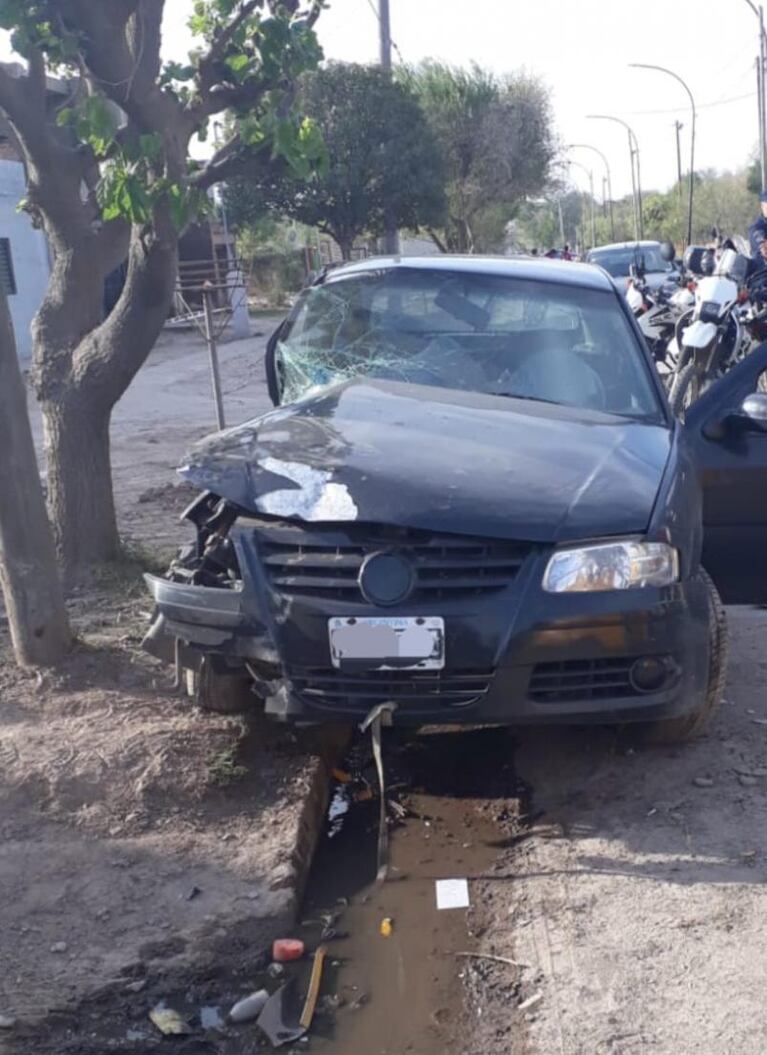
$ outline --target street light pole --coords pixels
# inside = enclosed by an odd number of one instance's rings
[[[609,120],[620,124],[627,130],[630,153],[632,188],[632,193],[634,208],[635,239],[640,240],[643,236],[643,219],[640,170],[640,155],[637,137],[630,126],[622,119],[612,115],[598,114],[600,115],[587,115],[587,119]]]
[[[583,149],[588,149],[599,155],[605,165],[607,184],[607,193],[606,197],[609,204],[609,215],[611,235],[611,240],[615,242],[615,233],[613,207],[613,198],[610,166],[605,154],[599,149],[590,144],[577,143],[575,144],[569,144],[568,149],[572,149],[576,148]]]
[[[570,166],[575,165],[583,171],[587,176],[589,180],[590,194],[590,207],[591,249],[596,245],[595,207],[593,172],[594,171],[575,161],[570,160],[566,163]]]
[[[669,69],[658,65],[639,63],[631,63],[630,67],[654,70],[665,73],[673,78],[683,86],[690,100],[692,118],[691,133],[691,144],[689,186],[688,220],[687,229],[687,244],[690,245],[692,241],[693,205],[694,185],[694,168],[696,121],[696,108],[692,93],[686,82],[677,74]]]
[[[681,207],[683,194],[682,185],[682,170],[680,133],[683,125],[680,121],[676,120],[674,124],[675,128],[676,142],[677,166],[677,175],[678,193]]]

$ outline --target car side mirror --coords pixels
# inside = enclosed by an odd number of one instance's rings
[[[281,405],[282,389],[282,384],[277,359],[277,347],[285,326],[284,319],[270,337],[268,341],[264,360],[268,394],[272,403],[275,407]]]
[[[741,423],[741,427],[749,431],[767,431],[767,393],[757,392],[750,394],[744,399],[737,417]]]
[[[715,418],[704,427],[703,434],[709,439],[715,441],[723,440],[728,434],[741,433],[767,432],[767,393],[758,392],[747,395],[738,409],[731,411],[720,418]]]

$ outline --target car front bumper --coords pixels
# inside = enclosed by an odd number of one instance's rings
[[[302,723],[361,720],[377,703],[395,702],[395,724],[431,724],[631,722],[679,716],[697,707],[707,686],[709,658],[708,599],[705,585],[698,577],[671,586],[589,594],[546,594],[540,586],[550,548],[531,549],[511,583],[500,588],[477,593],[442,591],[385,610],[369,605],[358,593],[328,590],[322,595],[278,590],[250,523],[244,520],[232,530],[242,576],[242,590],[214,590],[146,576],[159,613],[146,644],[154,654],[170,660],[178,646],[183,665],[193,667],[205,653],[234,668],[247,666],[269,714],[281,720]],[[328,621],[332,616],[441,616],[445,622],[445,668],[440,671],[334,670],[329,653]],[[667,676],[654,691],[642,691],[636,684],[634,663],[647,657],[660,660]]]

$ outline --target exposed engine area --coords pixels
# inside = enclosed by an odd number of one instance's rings
[[[210,492],[204,492],[184,511],[183,518],[193,523],[197,533],[196,541],[181,548],[177,556],[172,562],[165,577],[171,581],[191,585],[236,589],[240,587],[241,576],[234,546],[229,536],[230,530],[241,511],[236,505]]]

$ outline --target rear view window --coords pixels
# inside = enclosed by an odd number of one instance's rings
[[[588,255],[588,262],[596,264],[603,268],[613,277],[625,277],[629,275],[632,264],[643,265],[645,270],[649,272],[666,272],[672,269],[671,264],[663,260],[657,247],[650,246],[615,250],[593,251]]]
[[[279,344],[277,362],[283,385],[283,401],[298,399],[318,388],[360,376],[558,403],[617,414],[657,418],[660,412],[647,366],[635,335],[613,292],[495,275],[399,268],[363,272],[332,280],[305,292]]]

